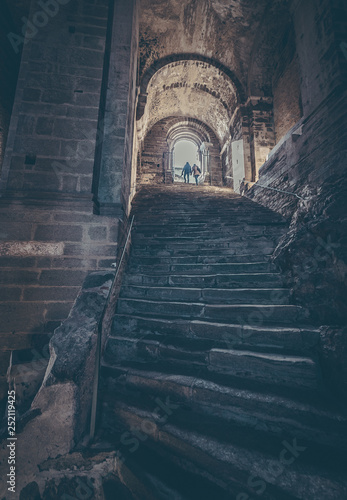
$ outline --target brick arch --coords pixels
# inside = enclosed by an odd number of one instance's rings
[[[171,127],[168,131],[167,136],[167,142],[172,144],[172,148],[179,140],[190,139],[194,141],[199,148],[203,142],[211,142],[211,133],[209,133],[209,128],[202,122],[196,119],[192,118],[188,118],[183,120],[179,120],[174,124]]]

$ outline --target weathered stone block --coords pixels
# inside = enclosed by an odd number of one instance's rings
[[[43,270],[40,275],[39,284],[42,286],[81,286],[82,282],[86,275],[86,271],[77,271],[55,270]]]
[[[0,240],[5,240],[9,241],[14,240],[20,241],[31,240],[31,224],[26,223],[14,222],[13,223],[3,222],[1,225]]]
[[[53,130],[54,120],[53,118],[39,117],[37,120],[36,129],[36,133],[39,135],[52,135]]]
[[[117,250],[117,244],[111,245],[102,245],[104,244],[99,245],[93,244],[85,246],[86,245],[74,245],[70,243],[66,243],[64,253],[66,255],[80,255],[83,253],[87,256],[111,257],[116,256]]]
[[[82,241],[83,234],[83,230],[82,226],[55,225],[39,225],[35,231],[34,239],[41,241],[65,241],[77,242]]]
[[[0,289],[0,301],[4,302],[9,301],[19,301],[21,296],[21,288],[15,287],[6,287],[2,286]]]
[[[91,240],[106,240],[107,234],[107,228],[104,226],[101,226],[97,227],[90,227],[88,233]]]
[[[65,286],[57,287],[29,287],[24,289],[23,297],[23,301],[42,301],[46,302],[53,301],[53,302],[60,301],[73,301],[77,296],[79,290],[79,286],[73,287],[63,287]],[[1,293],[0,296],[1,299]]]
[[[23,100],[26,101],[35,101],[35,102],[40,100],[41,92],[41,90],[37,89],[28,88],[24,88],[23,93]]]
[[[23,270],[19,271],[15,270],[0,270],[0,279],[1,283],[5,284],[14,285],[19,285],[32,284],[37,283],[38,279],[39,273],[35,271],[29,271]]]
[[[42,331],[45,318],[45,308],[43,304],[35,303],[11,302],[8,302],[0,304],[0,314],[1,318],[0,327],[0,332],[17,331],[26,331],[30,332],[37,331]]]
[[[30,268],[35,267],[36,261],[37,260],[33,257],[9,256],[5,257],[0,257],[0,267],[4,268],[5,267],[9,268],[10,267],[15,267]],[[1,246],[0,248],[0,253],[1,251]]]

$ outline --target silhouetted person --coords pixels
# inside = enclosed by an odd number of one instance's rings
[[[194,164],[191,170],[196,182],[196,185],[198,185],[198,180],[199,176],[201,173],[201,171],[199,167],[195,164]]]
[[[189,163],[187,161],[182,170],[181,177],[184,173],[184,180],[185,184],[187,181],[189,184],[189,177],[192,171],[192,169]]]

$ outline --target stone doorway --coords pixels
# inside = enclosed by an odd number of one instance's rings
[[[191,140],[183,139],[178,141],[177,141],[174,147],[172,156],[173,160],[173,179],[174,183],[184,183],[184,176],[181,176],[182,170],[187,161],[192,167],[196,163],[202,172],[201,153],[195,142]],[[189,184],[195,184],[195,179],[191,174],[189,177]]]

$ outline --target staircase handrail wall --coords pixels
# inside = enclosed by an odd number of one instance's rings
[[[118,298],[120,285],[120,279],[126,263],[125,258],[129,245],[131,232],[133,227],[134,220],[134,216],[132,216],[126,232],[126,237],[119,262],[114,264],[116,268],[116,273],[108,297],[105,307],[98,329],[97,349],[95,363],[95,373],[93,383],[93,390],[89,438],[92,442],[95,434],[97,411],[99,382],[101,358],[105,342],[105,338],[107,336],[114,311],[114,307]]]

